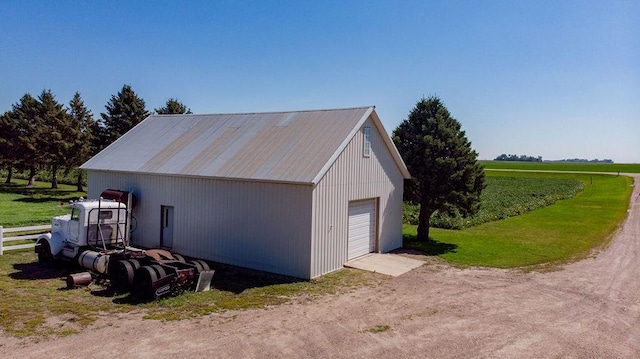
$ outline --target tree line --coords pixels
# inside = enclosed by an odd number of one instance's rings
[[[565,159],[553,161],[550,162],[559,162],[580,163],[604,163],[611,164],[615,162],[611,159],[605,159],[601,160],[597,159],[593,159],[589,160],[590,159],[582,159],[576,158],[572,159]]]
[[[493,160],[498,161],[510,161],[531,162],[542,162],[543,160],[542,156],[533,157],[533,156],[524,155],[508,154],[510,155],[505,154],[501,154]]]
[[[107,111],[100,114],[100,118],[94,119],[92,112],[85,106],[80,93],[76,92],[67,107],[58,102],[51,90],[45,90],[36,98],[27,93],[7,111],[0,116],[0,167],[8,172],[5,183],[10,183],[14,172],[28,172],[28,186],[33,186],[37,171],[43,169],[51,172],[51,188],[58,188],[58,175],[61,170],[67,173],[74,170],[151,114],[146,108],[145,101],[134,92],[130,85],[124,85],[116,95],[112,95],[105,107]],[[176,99],[170,98],[164,106],[153,110],[158,114],[191,114],[191,110]],[[83,191],[82,171],[77,171],[77,191]]]

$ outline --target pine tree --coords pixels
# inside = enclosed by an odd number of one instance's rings
[[[6,111],[0,118],[0,163],[7,171],[7,177],[5,183],[11,183],[12,179],[13,171],[18,164],[20,159],[20,157],[17,152],[17,142],[19,139],[19,134],[16,122],[15,122],[14,117],[11,111]]]
[[[170,98],[166,103],[164,107],[158,108],[154,111],[158,114],[192,114],[191,110],[183,104],[176,99]]]
[[[44,90],[39,97],[38,112],[38,122],[40,126],[37,131],[41,140],[39,148],[45,152],[43,162],[51,171],[51,188],[58,188],[58,173],[59,169],[66,166],[72,145],[77,137],[76,130],[73,126],[71,117],[65,109],[62,104],[58,103],[51,90]]]
[[[72,126],[74,133],[72,140],[72,144],[68,158],[68,171],[73,168],[77,169],[77,191],[83,191],[83,171],[77,168],[91,157],[91,144],[93,136],[92,129],[96,127],[91,111],[86,108],[79,92],[76,92],[72,100],[70,101],[68,110],[72,122]]]
[[[460,124],[450,113],[438,97],[433,96],[419,101],[409,115],[393,132],[393,139],[412,176],[405,189],[406,198],[411,201],[420,205],[418,232],[417,239],[421,241],[429,241],[430,218],[435,211],[450,213],[457,210],[464,216],[476,213],[480,205],[480,195],[484,187],[484,174],[482,166],[477,162],[477,154],[472,148]]]
[[[116,140],[151,114],[145,109],[145,101],[136,94],[132,89],[130,85],[125,85],[117,95],[113,95],[105,107],[107,111],[106,113],[101,113],[101,121],[95,130],[96,134],[94,138],[94,146],[97,151],[101,150]]]
[[[9,114],[16,126],[18,133],[18,137],[15,146],[16,154],[20,157],[19,166],[19,170],[29,169],[29,179],[27,185],[29,187],[33,187],[35,183],[35,179],[37,168],[41,166],[46,155],[46,151],[42,149],[43,145],[43,141],[40,137],[42,125],[38,116],[39,104],[37,100],[27,92],[20,100],[20,101],[12,106],[12,110]]]

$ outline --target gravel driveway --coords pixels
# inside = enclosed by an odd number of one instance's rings
[[[639,358],[640,351],[640,184],[632,195],[629,217],[608,248],[587,259],[568,265],[557,271],[544,273],[526,273],[493,269],[456,269],[443,264],[428,264],[401,276],[383,281],[379,285],[359,289],[353,292],[264,309],[222,313],[193,320],[163,323],[135,318],[97,324],[79,334],[49,341],[22,343],[16,339],[0,336],[0,358],[108,358],[115,357],[138,358],[305,358],[309,357],[344,358],[459,358],[463,357],[484,358]],[[636,183],[640,183],[640,175],[634,175]]]

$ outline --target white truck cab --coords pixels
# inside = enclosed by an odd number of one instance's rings
[[[85,200],[81,198],[70,204],[72,213],[52,218],[52,231],[43,235],[38,238],[36,248],[39,263],[47,265],[57,259],[64,259],[74,261],[81,267],[91,271],[90,276],[108,280],[112,289],[117,292],[130,289],[134,296],[144,300],[179,294],[186,290],[204,291],[210,289],[214,272],[205,261],[197,259],[188,260],[179,254],[160,249],[142,249],[129,246],[129,231],[131,220],[131,209],[135,208],[136,198],[132,192],[116,190],[104,190],[99,200]],[[76,281],[71,275],[71,284]]]
[[[54,257],[59,256],[70,259],[75,258],[81,250],[88,247],[106,251],[124,247],[127,243],[127,209],[125,204],[117,201],[104,199],[96,200],[86,200],[82,199],[70,203],[71,213],[53,218],[51,232],[41,236],[37,241],[39,257]]]

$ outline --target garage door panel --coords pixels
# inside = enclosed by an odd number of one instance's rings
[[[374,199],[369,201],[352,203],[349,206],[349,222],[348,245],[348,260],[352,259],[375,251],[375,227],[376,229],[375,203]]]

